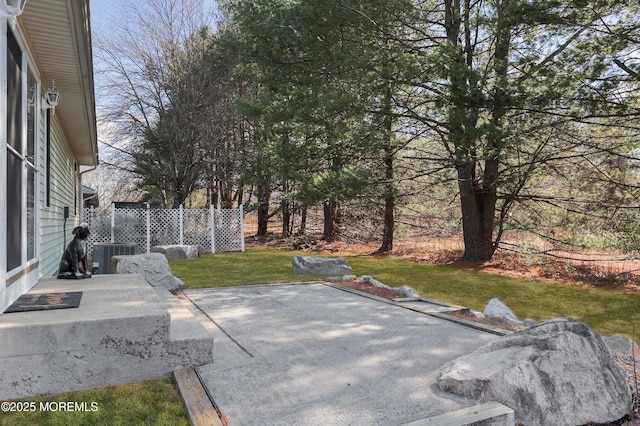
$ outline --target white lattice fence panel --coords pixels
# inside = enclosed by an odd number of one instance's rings
[[[115,216],[114,223],[114,243],[137,243],[141,252],[146,245],[147,238],[146,233],[146,209],[136,209],[118,208],[113,210]]]
[[[89,225],[90,233],[87,241],[89,254],[93,254],[93,246],[97,243],[109,243],[111,239],[111,210],[103,209],[83,208],[83,214],[82,221]]]
[[[111,242],[120,243],[137,243],[140,252],[146,251],[146,247],[152,247],[156,245],[172,245],[177,244],[196,245],[202,246],[206,251],[222,252],[227,251],[244,251],[244,241],[243,214],[242,209],[226,209],[218,210],[196,209],[182,209],[182,241],[181,236],[180,209],[124,209],[118,208],[113,210],[95,209],[83,209],[83,221],[88,223],[90,228],[90,234],[88,242],[90,254],[92,253],[94,244]],[[211,238],[213,234],[215,238],[213,250]],[[213,220],[211,220],[211,211],[213,211]],[[214,229],[210,229],[213,223]]]
[[[232,251],[242,251],[244,248],[244,233],[242,221],[242,214],[241,210],[229,209],[214,210],[214,220],[215,252]]]
[[[183,241],[185,245],[199,245],[209,252],[211,251],[211,241],[210,214],[209,210],[201,209],[185,209],[183,212]]]
[[[180,238],[180,215],[178,209],[150,209],[150,243],[151,247],[158,245],[168,245],[179,244]]]

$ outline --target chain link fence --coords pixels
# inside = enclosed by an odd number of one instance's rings
[[[181,206],[177,209],[127,208],[113,208],[109,209],[83,208],[83,222],[89,223],[90,233],[88,241],[88,253],[93,253],[93,244],[108,243],[138,243],[139,252],[150,252],[151,247],[159,245],[197,245],[210,252],[244,251],[244,230],[242,206],[238,209],[185,209]]]

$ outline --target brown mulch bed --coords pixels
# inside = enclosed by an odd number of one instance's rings
[[[334,282],[334,284],[363,292],[369,294],[384,298],[391,300],[400,298],[404,297],[400,293],[387,289],[374,286],[368,283],[362,283],[357,280],[352,281],[342,281]]]
[[[469,312],[454,312],[452,316],[466,320],[476,322],[483,324],[510,331],[517,331],[522,330],[528,328],[525,325],[513,324],[504,321],[499,318],[487,317],[476,317],[473,313]]]
[[[357,280],[351,281],[338,281],[333,283],[339,286],[345,287],[373,295],[391,300],[402,298],[405,296],[397,292],[383,288],[377,287],[369,283],[363,283]],[[525,329],[527,326],[508,323],[498,318],[492,318],[488,317],[480,318],[469,312],[462,312],[458,311],[451,314],[454,317],[476,322],[507,330],[514,331]]]

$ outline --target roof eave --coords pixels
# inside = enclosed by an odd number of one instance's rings
[[[53,2],[44,0],[29,0],[22,15],[17,18],[42,79],[44,89],[54,81],[61,95],[61,99],[55,113],[67,141],[76,161],[79,165],[94,166],[98,164],[97,134],[90,15],[89,0],[58,0]]]

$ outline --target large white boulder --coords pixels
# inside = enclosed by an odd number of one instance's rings
[[[627,355],[638,353],[640,349],[636,343],[632,340],[626,337],[614,335],[614,336],[603,337],[605,342],[613,353],[617,353]]]
[[[508,323],[515,324],[520,324],[522,323],[511,309],[507,306],[498,298],[494,298],[489,301],[483,313],[485,317],[489,317],[498,318]]]
[[[167,259],[188,258],[195,258],[199,257],[201,252],[203,252],[202,248],[196,245],[160,245],[158,246],[153,246],[151,249],[152,252],[164,254]]]
[[[127,255],[112,256],[111,261],[110,270],[115,273],[122,274],[142,274],[148,283],[154,287],[164,287],[170,290],[175,290],[185,285],[183,281],[172,275],[167,259],[162,253],[147,253],[149,254]]]
[[[292,260],[293,272],[301,274],[311,274],[332,276],[333,275],[346,275],[351,273],[352,269],[348,263],[342,259],[334,258],[311,257],[305,256],[294,256]]]
[[[441,389],[454,394],[483,401],[495,400],[513,409],[516,416],[516,422],[529,426],[542,425],[578,425],[613,422],[628,414],[631,404],[630,390],[619,368],[602,338],[585,324],[572,319],[559,318],[504,337],[480,348],[474,352],[445,364],[438,373],[438,384]]]

